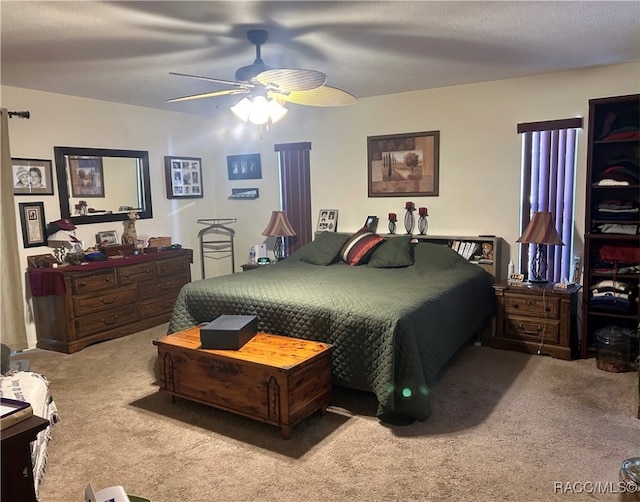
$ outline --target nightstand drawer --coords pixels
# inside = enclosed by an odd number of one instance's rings
[[[507,294],[505,297],[505,314],[530,315],[546,318],[559,319],[559,314],[560,298],[550,295],[546,296],[542,295],[538,296],[527,295]]]
[[[544,343],[559,343],[560,339],[560,325],[559,321],[546,321],[541,319],[513,316],[507,316],[504,320],[504,327],[503,336],[507,338],[536,342],[540,342],[544,339]]]

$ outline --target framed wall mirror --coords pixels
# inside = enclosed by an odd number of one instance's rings
[[[54,149],[61,218],[70,218],[75,225],[128,220],[128,212],[136,209],[141,219],[152,218],[152,206],[149,173],[149,156],[147,151],[67,147],[55,147]]]

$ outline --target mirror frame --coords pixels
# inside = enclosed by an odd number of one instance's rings
[[[68,185],[66,155],[112,157],[123,157],[141,160],[143,200],[145,211],[138,211],[140,219],[149,219],[153,217],[149,173],[149,156],[148,151],[74,147],[62,147],[56,146],[54,149],[61,218],[69,218],[75,225],[97,223],[121,221],[128,220],[128,212],[118,213],[88,215],[73,215],[71,209],[69,201],[70,197]]]

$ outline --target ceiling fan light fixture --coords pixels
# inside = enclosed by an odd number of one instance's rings
[[[253,104],[249,98],[245,97],[235,105],[231,107],[231,111],[243,121],[247,122],[252,109]]]
[[[268,100],[263,96],[257,96],[253,98],[244,98],[235,105],[231,107],[231,111],[242,120],[246,122],[248,121],[257,125],[263,125],[269,123],[274,123],[281,119],[286,114],[288,110],[276,101],[272,99]]]

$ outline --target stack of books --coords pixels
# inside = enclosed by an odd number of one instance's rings
[[[467,241],[453,240],[451,243],[451,248],[457,252],[467,260],[471,260],[475,256],[481,252],[480,248],[482,248],[478,242],[471,241]]]

